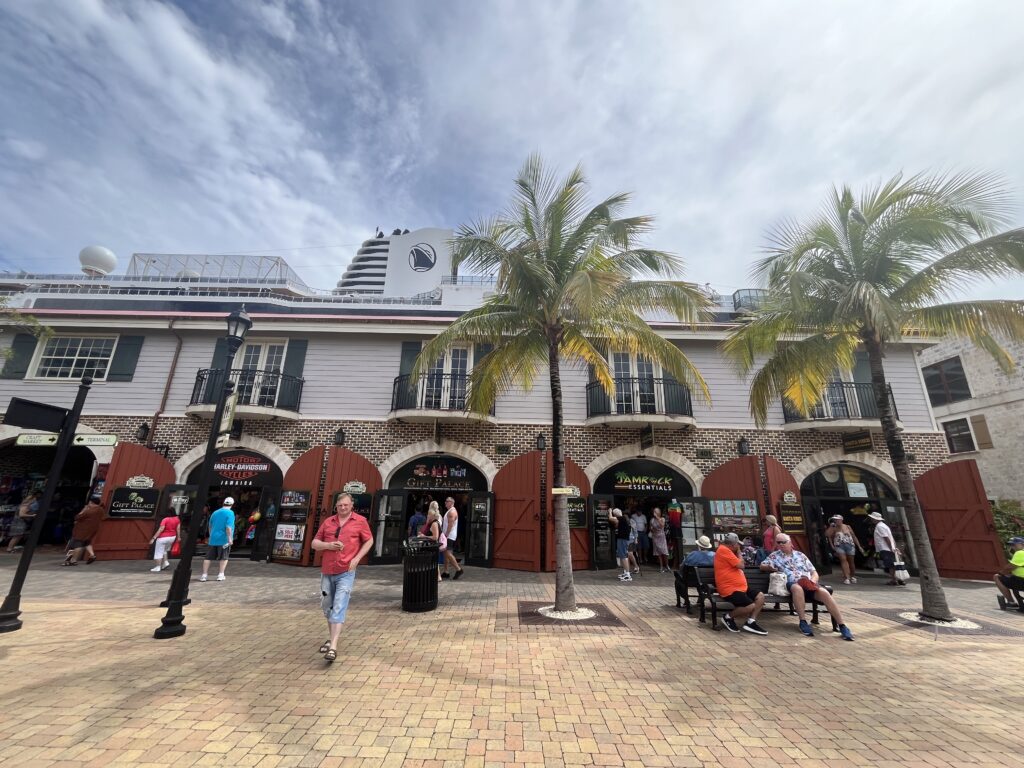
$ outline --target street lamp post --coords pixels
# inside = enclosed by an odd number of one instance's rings
[[[21,628],[23,622],[19,619],[21,592],[37,544],[64,466],[86,398],[93,381],[90,376],[85,376],[81,380],[73,407],[65,420],[58,439],[55,456],[49,472],[42,497],[26,543],[21,555],[9,592],[0,607],[0,632],[16,631]]]
[[[208,496],[216,455],[221,423],[227,399],[235,385],[230,379],[231,368],[235,355],[244,341],[245,335],[252,326],[252,321],[245,312],[244,306],[227,317],[227,333],[226,340],[227,352],[224,377],[215,405],[207,447],[199,475],[193,513],[188,529],[188,535],[182,548],[179,562],[173,575],[166,602],[167,611],[153,635],[157,640],[181,636],[187,631],[183,621],[183,608],[186,603],[191,572],[191,566],[196,547],[201,520],[202,509]]]

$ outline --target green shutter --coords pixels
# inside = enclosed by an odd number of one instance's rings
[[[493,345],[488,343],[483,343],[474,345],[474,354],[473,365],[475,366],[480,364],[484,357],[493,351]]]
[[[587,417],[606,415],[611,414],[611,405],[609,395],[599,383],[596,378],[594,366],[588,365],[589,377],[588,375],[587,398]]]
[[[106,382],[128,382],[132,381],[145,336],[121,336],[118,340],[115,351],[106,375]]]
[[[407,341],[402,343],[399,375],[403,376],[411,373],[421,350],[422,345],[420,341]]]
[[[408,379],[401,388],[398,381],[395,382],[393,393],[392,410],[416,407],[416,396],[418,389],[412,381]],[[399,376],[409,376],[421,351],[422,343],[418,341],[402,341],[400,363]]]
[[[7,379],[23,379],[26,375],[38,341],[34,334],[18,333],[14,338],[10,348],[11,354],[5,363],[0,378]]]
[[[294,378],[283,378],[280,383],[277,401],[277,407],[291,410],[299,410],[302,384],[297,380],[303,376],[305,359],[308,346],[308,341],[304,339],[293,339],[288,341],[282,372],[285,376]]]
[[[219,337],[216,341],[210,368],[212,368],[206,380],[205,387],[202,394],[202,402],[208,404],[214,404],[224,385],[225,377],[224,369],[227,362],[227,343],[225,337]]]

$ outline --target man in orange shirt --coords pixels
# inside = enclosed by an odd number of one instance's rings
[[[756,619],[763,607],[765,598],[762,593],[749,590],[743,567],[743,561],[739,555],[741,548],[741,543],[737,533],[728,533],[716,551],[714,562],[715,581],[717,590],[722,599],[733,604],[734,608],[724,616],[723,623],[730,632],[740,632],[737,620],[742,621],[742,630],[759,635],[767,635],[766,631],[757,623]]]

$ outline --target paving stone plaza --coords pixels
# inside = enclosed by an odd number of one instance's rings
[[[914,628],[895,617],[920,605],[916,587],[894,589],[871,577],[836,591],[857,641],[845,643],[823,623],[814,638],[804,638],[785,611],[762,618],[768,637],[713,631],[676,607],[671,575],[649,570],[625,586],[610,571],[577,573],[578,601],[603,607],[594,624],[570,628],[533,623],[529,604],[553,599],[554,575],[468,568],[464,580],[442,583],[439,608],[423,615],[401,612],[401,566],[360,568],[337,662],[328,667],[316,652],[325,635],[316,573],[277,565],[231,562],[227,582],[192,583],[184,638],[153,640],[171,571],[153,575],[139,560],[60,569],[58,553],[39,552],[25,588],[22,631],[0,636],[1,761],[7,766],[196,765],[287,766],[769,766],[1006,766],[1024,750],[1024,732],[1011,721],[1024,709],[1019,673],[1024,654],[1024,614],[998,611],[992,586],[976,582],[946,582],[956,614],[982,626],[973,632]],[[14,570],[14,557],[0,558],[4,590]]]

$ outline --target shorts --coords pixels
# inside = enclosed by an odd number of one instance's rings
[[[645,532],[639,532],[638,537],[639,541],[638,542],[640,550],[643,552],[649,551],[651,548],[651,544],[649,535]]]
[[[877,553],[882,562],[885,571],[890,572],[894,570],[895,560],[895,553],[887,550],[877,551]]]
[[[1024,591],[1024,578],[1018,576],[999,574],[998,577],[1001,583],[1010,590]]]
[[[854,543],[840,543],[835,546],[835,551],[839,554],[849,556],[854,556],[856,552]]]
[[[81,540],[76,539],[72,538],[68,544],[68,550],[73,550],[81,548],[85,548],[91,544],[91,539]]]
[[[760,594],[759,591],[749,589],[745,592],[738,591],[722,598],[726,601],[732,603],[734,607],[741,608],[753,605]]]
[[[210,561],[224,561],[229,559],[230,549],[230,545],[226,545],[222,546],[208,546],[205,560]]]
[[[334,624],[344,624],[355,578],[355,572],[347,572],[339,574],[321,574],[322,610],[329,623]]]
[[[160,560],[165,560],[175,540],[174,536],[168,537],[161,537],[157,539],[155,543],[153,559]],[[208,556],[207,559],[213,559]]]
[[[27,532],[28,528],[28,523],[25,519],[16,516],[12,521],[9,527],[8,534],[10,537],[21,536]]]
[[[619,559],[626,559],[628,556],[628,551],[629,543],[627,539],[616,539],[616,557]]]

